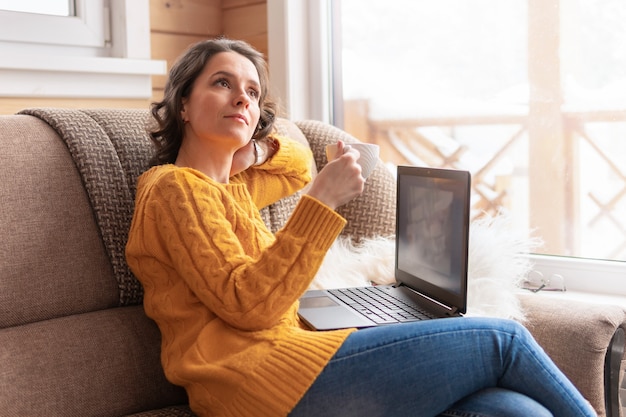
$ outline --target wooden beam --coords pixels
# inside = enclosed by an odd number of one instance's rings
[[[529,90],[529,118],[528,125],[529,147],[529,224],[545,242],[542,251],[566,255],[572,251],[569,230],[575,226],[572,208],[574,187],[571,168],[573,163],[570,159],[574,152],[564,133],[563,123],[560,60],[560,28],[561,0],[528,0],[528,68]]]

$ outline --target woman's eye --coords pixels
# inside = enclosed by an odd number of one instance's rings
[[[250,89],[248,95],[249,93],[249,96],[255,99],[258,99],[260,95],[258,91],[254,89]]]
[[[229,87],[229,83],[224,79],[218,79],[215,83],[216,85],[227,88]]]

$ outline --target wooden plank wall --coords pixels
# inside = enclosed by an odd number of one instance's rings
[[[151,54],[153,59],[162,59],[167,61],[169,68],[188,46],[198,41],[220,35],[224,35],[233,38],[245,40],[267,55],[267,23],[266,0],[151,0],[150,4],[151,14]],[[162,96],[166,76],[153,76],[153,100],[159,100]]]
[[[267,57],[268,51],[267,5],[267,0],[222,0],[223,12],[223,33],[227,36],[232,38],[245,40],[261,52]]]
[[[150,0],[151,48],[151,55],[153,59],[167,60],[167,68],[169,69],[178,56],[190,45],[201,40],[222,34],[222,0]],[[165,75],[153,76],[153,99],[157,100],[161,98],[166,79]]]
[[[267,21],[266,0],[150,0],[151,48],[151,58],[166,60],[169,68],[179,55],[191,44],[201,40],[220,35],[245,40],[267,55]],[[147,108],[152,100],[159,100],[162,96],[166,75],[153,76],[153,92],[152,99],[143,100],[111,99],[73,99],[51,98],[0,98],[0,114],[13,114],[24,108],[41,106],[79,108],[109,107],[116,108]]]

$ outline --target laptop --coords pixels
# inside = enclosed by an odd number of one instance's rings
[[[397,166],[397,192],[395,248],[395,274],[396,284],[388,286],[372,286],[352,288],[307,291],[300,299],[299,316],[313,330],[329,330],[353,327],[362,328],[428,319],[461,316],[467,311],[467,282],[471,175],[468,171],[410,166]],[[364,301],[372,304],[363,307]]]

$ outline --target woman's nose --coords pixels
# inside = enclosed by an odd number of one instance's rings
[[[240,90],[237,94],[235,98],[235,105],[237,106],[241,106],[248,107],[251,101],[250,97],[248,95],[245,91],[246,90]]]

